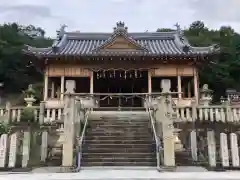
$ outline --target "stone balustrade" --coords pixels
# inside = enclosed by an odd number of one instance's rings
[[[0,116],[6,116],[8,112],[9,113],[8,122],[10,122],[12,123],[20,121],[21,115],[21,113],[25,107],[26,106],[16,106],[14,107],[10,107],[8,108],[4,107],[0,107]],[[63,113],[63,107],[57,107],[53,108],[47,107],[49,108],[45,108],[44,113],[44,123],[49,123],[56,120],[60,120]],[[39,106],[31,106],[33,107],[30,107],[34,109],[35,119],[37,123],[39,120],[40,112],[40,110]]]
[[[235,122],[239,122],[240,120],[240,105],[211,105],[207,106],[200,105],[196,106],[187,106],[183,107],[179,106],[174,108],[177,116],[178,117],[174,120],[178,122],[180,121],[185,122],[192,122],[197,120],[202,121],[209,121],[214,122],[212,121],[227,123]]]
[[[240,122],[240,105],[210,105],[208,106],[198,105],[196,106],[178,106],[174,107],[175,112],[177,117],[174,121],[179,122],[179,121],[184,122],[193,122],[197,120],[202,121],[211,121],[231,123],[232,122],[237,123],[235,122]],[[57,107],[53,108],[47,107],[49,108],[45,108],[44,122],[46,123],[51,122],[55,120],[60,120],[63,113],[63,107]],[[24,106],[18,106],[14,107],[10,107],[9,112],[10,110],[10,120],[11,122],[20,121],[21,112],[26,107]],[[40,111],[39,106],[37,107],[33,107],[35,112],[35,117],[36,121],[39,121],[39,115]],[[4,116],[8,111],[7,111],[6,107],[0,107],[0,116]]]

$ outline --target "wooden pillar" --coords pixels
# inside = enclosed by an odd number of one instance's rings
[[[199,98],[199,93],[198,92],[199,86],[198,82],[199,84],[198,79],[198,74],[196,68],[194,71],[194,96],[196,100],[197,105],[198,104]]]
[[[65,80],[64,76],[61,76],[61,84],[60,91],[61,95],[60,96],[60,100],[63,100],[64,94],[64,84]]]
[[[48,97],[48,75],[45,75],[44,80],[44,101],[46,101]]]
[[[187,97],[190,98],[191,98],[191,81],[188,82],[188,86],[187,90],[188,92]]]
[[[90,74],[90,94],[93,94],[93,77],[94,79],[93,74],[93,70]]]
[[[148,70],[148,93],[152,93],[152,83],[151,70]]]
[[[51,98],[54,98],[55,94],[55,85],[53,81],[51,83]]]
[[[181,91],[182,93],[182,88],[181,77],[179,74],[177,77],[178,91],[178,98],[181,99],[182,98],[182,94]]]

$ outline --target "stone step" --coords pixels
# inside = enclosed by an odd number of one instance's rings
[[[113,116],[89,116],[89,120],[94,121],[94,120],[97,121],[127,121],[140,122],[144,122],[148,120],[149,120],[149,116],[137,116],[133,115],[119,116],[111,115]]]
[[[109,148],[114,148],[112,149],[117,148],[148,148],[154,146],[155,144],[148,143],[142,144],[106,144],[100,143],[102,144],[98,143],[100,144],[85,144],[85,147],[90,148],[96,148],[100,147]]]
[[[130,124],[105,124],[107,123],[103,124],[92,124],[90,123],[89,125],[90,129],[99,128],[114,128],[116,129],[129,128],[135,129],[140,128],[149,128],[150,130],[151,126],[150,124],[140,124],[136,125]]]
[[[148,116],[148,112],[144,111],[145,110],[141,111],[127,111],[121,110],[123,111],[92,111],[89,117],[102,117],[100,116],[106,117],[110,117],[108,116],[113,117],[125,117],[130,115],[131,116]]]
[[[87,130],[86,135],[87,136],[115,136],[124,137],[126,136],[138,138],[138,137],[150,135],[148,136],[152,137],[152,132],[148,132],[147,130],[141,131],[129,131],[131,130],[126,131],[122,130],[117,131],[111,130],[113,131],[101,130]]]
[[[112,121],[106,122],[100,121],[96,121],[92,122],[94,121],[90,122],[89,120],[88,124],[92,127],[100,126],[105,127],[111,126],[112,127],[117,127],[115,128],[125,126],[134,128],[136,127],[143,126],[147,126],[151,127],[151,123],[149,122],[141,122],[135,123],[137,122],[131,123],[133,122],[128,122]]]
[[[156,158],[154,157],[137,157],[133,158],[123,157],[101,157],[103,158],[97,157],[98,158],[92,157],[88,157],[90,158],[83,158],[83,161],[86,162],[155,162],[156,160]]]
[[[82,154],[82,157],[83,159],[88,158],[130,158],[128,159],[135,158],[156,158],[156,154],[155,152],[145,153],[90,153],[86,152]]]
[[[113,126],[131,126],[135,127],[136,126],[151,125],[151,122],[147,121],[141,122],[125,121],[120,121],[122,120],[116,121],[107,121],[97,120],[99,121],[95,120],[97,121],[88,121],[88,124],[91,124],[92,126],[97,125],[101,125],[105,126],[103,125],[110,126],[108,125]]]
[[[97,139],[91,140],[85,140],[85,143],[88,144],[153,144],[156,142],[153,140],[145,140],[137,139],[127,140],[123,138],[121,139],[116,139],[108,140],[110,139],[102,140]]]
[[[101,116],[89,116],[89,120],[106,120],[110,121],[108,120],[116,121],[120,120],[125,121],[130,121],[128,120],[134,121],[138,121],[140,122],[145,121],[149,119],[149,118],[148,114],[147,116],[143,116],[139,115],[139,116],[128,114],[130,115],[120,116],[113,115],[111,116],[106,116],[108,115],[103,116],[99,115]]]
[[[112,147],[110,149],[109,146],[99,146],[97,147],[93,145],[94,146],[89,145],[91,146],[85,144],[83,148],[83,152],[86,153],[151,153],[156,151],[156,147],[155,145],[143,147],[140,148],[135,146],[133,147],[117,147],[114,145],[110,146]]]
[[[175,160],[177,165],[185,166],[188,165],[194,165],[194,162],[191,156],[190,152],[182,151],[184,152],[176,152],[175,155]]]
[[[89,166],[87,167],[94,166],[132,166],[130,167],[137,166],[156,166],[157,163],[155,162],[148,162],[144,161],[140,162],[111,162],[113,161],[107,162],[86,162],[82,161],[82,166]]]
[[[131,130],[129,131],[142,130],[150,132],[149,131],[151,132],[151,127],[147,126],[137,126],[133,127],[125,126],[103,126],[99,125],[101,126],[97,126],[93,127],[91,126],[86,130],[90,131],[101,130],[120,130],[127,131]]]
[[[149,118],[149,115],[147,114],[141,114],[143,115],[139,114],[140,115],[132,114],[124,114],[120,115],[116,114],[109,115],[111,114],[101,115],[101,114],[97,116],[98,115],[92,115],[92,114],[88,117],[91,119],[113,119],[111,118],[120,119],[128,119],[126,118],[130,119],[129,118],[134,120],[137,119],[145,119]]]
[[[146,127],[144,128],[133,128],[135,129],[129,128],[104,128],[98,127],[100,128],[90,128],[87,130],[87,134],[96,133],[113,134],[126,134],[124,133],[131,134],[151,134],[151,129]]]
[[[142,135],[144,134],[137,136],[124,135],[120,136],[116,135],[117,136],[113,135],[109,136],[108,135],[96,136],[88,136],[90,135],[85,136],[85,141],[90,140],[98,140],[96,141],[100,140],[98,141],[105,140],[122,140],[122,139],[126,140],[130,140],[135,141],[137,139],[144,141],[150,141],[150,143],[153,139],[152,135]]]

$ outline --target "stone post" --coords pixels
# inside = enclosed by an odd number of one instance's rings
[[[41,155],[40,160],[43,162],[45,162],[47,158],[48,152],[48,133],[46,130],[42,132],[41,137]],[[45,106],[45,102],[40,102],[40,106],[39,119],[39,123],[41,126],[44,122],[44,116]]]
[[[174,128],[172,118],[173,109],[172,108],[172,102],[170,93],[170,89],[171,81],[167,79],[163,79],[161,83],[162,91],[163,95],[162,96],[158,98],[158,107],[156,113],[156,117],[158,133],[163,139],[164,162],[164,165],[169,167],[173,167],[175,166],[175,162],[174,137]]]
[[[64,136],[65,138],[63,144],[62,162],[62,166],[70,167],[73,166],[73,160],[74,162],[73,156],[74,146],[75,126],[75,103],[75,99],[73,94],[71,93],[74,93],[75,85],[75,81],[71,80],[67,80],[69,81],[66,81],[66,93],[64,97]]]
[[[197,161],[198,159],[198,153],[197,138],[197,129],[194,125],[193,123],[193,126],[190,133],[190,140],[191,154],[193,161]],[[192,101],[192,105],[191,103],[192,109],[192,121],[195,122],[197,119],[197,103],[196,101]]]
[[[45,102],[41,101],[43,102],[40,102],[40,106],[39,117],[39,123],[42,124],[44,123],[44,114],[45,106]]]
[[[11,103],[10,102],[6,102],[6,114],[5,115],[6,119],[4,120],[7,125],[11,120]]]
[[[225,113],[226,111],[225,118],[227,119],[224,119],[228,122],[233,122],[233,114],[231,106],[230,101],[229,99],[226,100],[221,103],[225,106]]]

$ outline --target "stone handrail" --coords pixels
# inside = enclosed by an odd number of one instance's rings
[[[156,153],[157,165],[157,169],[161,168],[160,167],[161,160],[160,158],[160,154],[161,152],[160,151],[162,148],[160,140],[157,134],[155,124],[155,120],[153,114],[154,112],[155,114],[154,110],[152,113],[151,107],[148,96],[146,99],[146,107],[147,105],[146,109],[149,115],[149,116],[151,123],[152,128],[155,141],[156,145]]]

